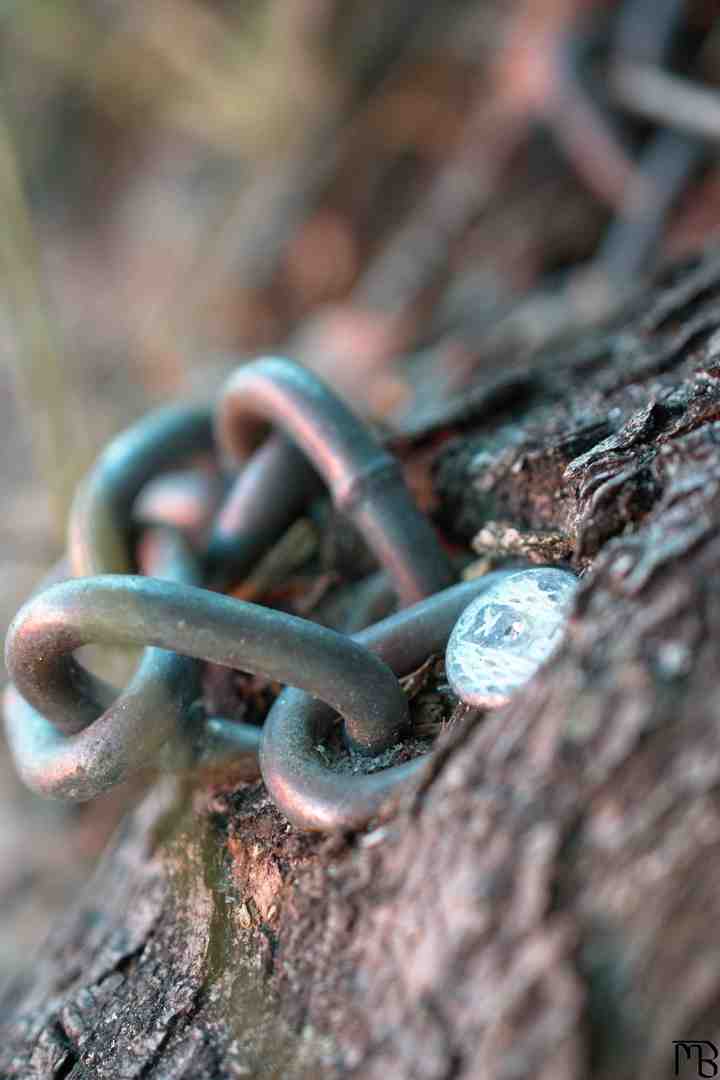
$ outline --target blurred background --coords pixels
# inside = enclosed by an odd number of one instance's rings
[[[389,430],[409,431],[476,382],[521,365],[539,348],[551,359],[553,346],[624,310],[651,270],[708,244],[720,218],[720,26],[716,3],[668,0],[193,0],[25,0],[3,4],[0,14],[0,145],[2,361],[0,365],[1,617],[4,628],[37,579],[61,553],[68,504],[78,480],[110,436],[155,405],[182,397],[210,397],[236,359],[272,349],[288,351],[324,374],[360,409]],[[17,971],[83,882],[137,787],[120,789],[89,806],[65,808],[24,793],[0,743],[0,980]]]

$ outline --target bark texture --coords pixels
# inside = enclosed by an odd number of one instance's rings
[[[482,1078],[561,1080],[671,1077],[674,1039],[720,1039],[720,645],[720,259],[709,257],[671,272],[614,330],[516,369],[491,383],[479,372],[476,390],[401,442],[408,458],[435,450],[435,489],[443,524],[491,555],[522,553],[542,561],[567,555],[586,573],[562,651],[508,707],[487,716],[468,711],[444,732],[422,778],[361,835],[314,839],[294,832],[256,784],[169,783],[157,788],[122,830],[82,898],[2,1005],[0,1076],[29,1078],[123,1078],[217,1080],[238,1077]]]

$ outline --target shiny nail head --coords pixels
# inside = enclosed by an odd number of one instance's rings
[[[446,671],[449,684],[458,696],[468,704],[478,707],[494,708],[505,704],[513,693],[530,679],[556,648],[561,640],[569,608],[578,583],[574,574],[557,568],[544,567],[523,570],[502,579],[468,605],[453,628],[446,651]]]

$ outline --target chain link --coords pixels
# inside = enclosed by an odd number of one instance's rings
[[[362,827],[396,786],[418,771],[424,758],[363,775],[333,770],[317,749],[340,713],[347,745],[360,755],[375,755],[400,741],[409,708],[398,678],[441,649],[463,607],[506,572],[454,587],[452,567],[431,526],[410,498],[398,463],[337,396],[313,374],[286,359],[267,358],[239,367],[228,381],[215,410],[184,405],[157,411],[112,441],[83,483],[73,504],[68,531],[68,564],[42,585],[18,613],[6,638],[6,663],[12,681],[4,696],[8,741],[20,775],[35,792],[66,799],[89,799],[147,765],[174,769],[257,756],[268,791],[282,811],[300,828],[325,830]],[[361,611],[386,610],[393,592],[404,609],[355,634],[339,633],[303,618],[224,595],[218,591],[243,578],[325,486],[341,512],[353,521],[384,572],[363,583],[347,626],[364,622]],[[205,714],[201,694],[201,661],[259,674],[286,686],[271,709],[264,728]],[[120,692],[92,674],[72,654],[86,643],[143,646],[143,656],[129,685]],[[222,468],[223,454],[243,465],[228,490]],[[274,430],[263,443],[261,430],[269,423]]]

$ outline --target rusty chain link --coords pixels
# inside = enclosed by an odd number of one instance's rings
[[[444,647],[455,620],[471,600],[510,571],[497,572],[473,583],[452,587],[452,566],[430,525],[409,496],[398,463],[319,378],[288,360],[267,358],[239,367],[227,382],[216,409],[181,406],[157,411],[112,441],[81,486],[69,516],[68,566],[60,567],[17,613],[6,638],[6,662],[11,681],[4,696],[8,741],[20,775],[33,790],[72,801],[90,798],[148,764],[173,769],[258,754],[263,778],[276,804],[302,829],[357,828],[370,820],[387,794],[419,768],[425,759],[362,774],[333,770],[317,750],[339,712],[349,748],[371,756],[397,743],[407,722],[408,704],[398,679]],[[387,610],[390,591],[405,609],[353,634],[335,632],[306,619],[220,594],[231,582],[242,579],[325,485],[338,509],[353,521],[383,570],[365,585],[367,611]],[[287,686],[273,705],[264,728],[206,714],[201,702],[200,661],[262,675]],[[72,654],[86,643],[143,646],[143,657],[129,685],[121,693],[91,673]],[[245,464],[228,491],[219,463],[220,450]],[[258,446],[264,422],[276,430]]]

